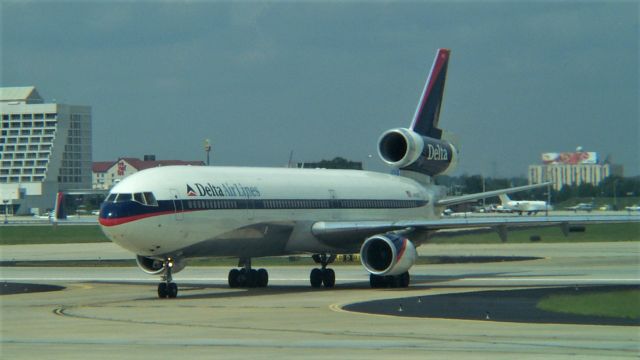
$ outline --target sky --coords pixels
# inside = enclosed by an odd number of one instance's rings
[[[309,162],[341,156],[354,161],[363,161],[366,169],[388,171],[376,154],[378,137],[388,129],[409,126],[437,48],[450,48],[451,56],[439,126],[455,135],[461,152],[456,174],[479,174],[492,177],[525,176],[528,165],[541,163],[541,152],[574,151],[578,145],[625,166],[625,176],[640,175],[639,56],[639,4],[634,1],[555,1],[281,2],[170,1],[156,2],[53,1],[0,1],[0,86],[35,86],[47,101],[92,106],[94,162],[154,153],[158,159],[205,160],[204,139],[211,139],[213,165],[285,166],[292,150],[294,161]]]

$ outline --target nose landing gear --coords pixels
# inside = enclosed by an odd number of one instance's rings
[[[169,258],[163,262],[163,266],[164,272],[162,276],[162,282],[158,284],[158,298],[176,298],[178,293],[178,288],[176,283],[172,282],[172,269],[174,265],[173,259]]]

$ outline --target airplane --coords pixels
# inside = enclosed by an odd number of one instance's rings
[[[175,298],[179,292],[173,276],[185,267],[188,259],[212,257],[238,257],[238,267],[228,272],[228,285],[232,288],[266,287],[269,279],[267,269],[253,269],[251,260],[258,257],[309,254],[318,266],[310,271],[310,285],[315,288],[335,286],[335,271],[329,267],[338,254],[360,253],[361,264],[368,271],[371,288],[401,288],[410,286],[410,270],[418,256],[415,248],[440,232],[453,229],[495,228],[500,236],[506,238],[506,229],[512,227],[557,224],[567,230],[569,223],[589,221],[578,217],[528,218],[517,217],[441,218],[440,213],[449,206],[507,193],[532,189],[540,185],[531,185],[452,197],[446,197],[446,188],[434,184],[433,176],[451,171],[459,158],[458,148],[438,126],[450,53],[449,49],[438,49],[410,126],[388,130],[379,138],[378,153],[384,162],[399,171],[399,175],[357,170],[198,166],[169,166],[143,170],[127,177],[114,186],[101,206],[99,221],[104,234],[115,243],[135,254],[138,266],[147,274],[162,276],[157,291],[159,298]],[[601,221],[640,221],[640,216],[624,216]]]
[[[594,204],[592,203],[580,203],[574,206],[566,207],[567,210],[572,210],[575,212],[582,211],[591,212],[594,208]]]
[[[629,212],[636,211],[636,212],[640,211],[640,205],[635,204],[637,205],[627,206],[625,207],[625,211],[626,210]]]
[[[537,212],[551,210],[551,207],[544,201],[515,200],[510,199],[507,194],[500,194],[499,197],[501,201],[501,206],[497,208],[499,212],[509,212],[521,214],[526,213],[529,215],[535,215]]]

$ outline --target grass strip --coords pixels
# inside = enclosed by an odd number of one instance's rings
[[[542,310],[554,312],[567,313],[580,315],[599,316],[621,318],[640,319],[640,289],[634,289],[632,290],[616,290],[601,292],[591,292],[571,294],[560,294],[548,296],[538,302],[537,307]]]
[[[545,243],[580,242],[638,241],[640,240],[640,223],[623,223],[621,224],[599,224],[587,225],[584,232],[571,232],[568,236],[564,236],[559,226],[537,228],[522,230],[513,230],[508,233],[508,243],[530,243],[535,236],[536,242]],[[70,225],[46,226],[0,226],[0,245],[53,244],[110,242],[97,225]],[[450,243],[469,244],[500,243],[501,241],[497,233],[491,229],[477,233],[460,235],[449,233],[447,235],[437,236],[428,241],[431,243]]]
[[[0,245],[15,245],[38,244],[56,244],[79,243],[88,243],[109,242],[108,238],[104,235],[99,226],[95,225],[42,225],[40,226],[0,226]]]

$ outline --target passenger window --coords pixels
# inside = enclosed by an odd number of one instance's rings
[[[143,194],[146,200],[145,202],[147,205],[154,206],[158,206],[157,200],[156,199],[152,192],[145,192]]]

